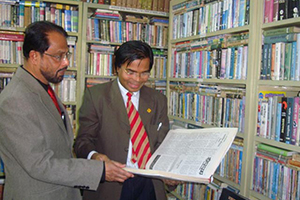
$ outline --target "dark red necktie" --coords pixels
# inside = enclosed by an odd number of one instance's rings
[[[61,115],[61,111],[59,105],[58,106],[58,101],[57,100],[54,92],[51,86],[49,84],[48,86],[48,90],[47,91],[55,105],[60,115]]]

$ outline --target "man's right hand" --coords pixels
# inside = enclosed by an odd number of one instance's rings
[[[105,180],[107,181],[111,181],[124,182],[126,179],[134,177],[134,175],[122,169],[122,167],[123,169],[126,165],[109,159],[106,155],[97,153],[95,153],[92,155],[92,159],[97,160],[104,161],[105,163]]]

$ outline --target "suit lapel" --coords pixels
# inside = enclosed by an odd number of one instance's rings
[[[45,90],[36,79],[22,68],[19,68],[16,74],[19,78],[23,80],[33,93],[37,94],[41,103],[45,108],[53,119],[59,126],[62,130],[63,134],[66,139],[66,140],[69,144],[69,138],[70,132],[68,135],[66,128],[60,115],[58,112],[56,107],[53,102],[51,98]],[[57,100],[62,111],[63,109],[66,115],[67,113],[58,97]]]
[[[150,121],[152,117],[153,113],[154,106],[154,102],[150,94],[145,92],[145,90],[143,88],[147,86],[143,86],[140,91],[139,107],[138,111],[140,115],[142,120],[145,127],[150,124]]]
[[[111,94],[107,97],[109,97],[109,102],[110,102],[109,106],[112,110],[118,114],[119,114],[119,116],[121,123],[124,123],[130,130],[130,127],[126,109],[123,100],[123,98],[120,91],[117,80],[116,78],[112,83],[111,88],[108,88],[107,94]]]

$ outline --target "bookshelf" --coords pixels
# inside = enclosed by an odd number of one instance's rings
[[[169,51],[167,87],[167,94],[169,102],[169,119],[208,128],[216,126],[227,127],[237,127],[239,131],[236,140],[237,146],[229,151],[225,163],[221,164],[214,177],[219,186],[222,182],[235,188],[242,195],[249,196],[250,180],[252,176],[252,168],[249,163],[253,162],[252,153],[254,149],[252,143],[254,139],[256,107],[251,102],[256,102],[255,88],[256,82],[254,78],[258,64],[257,40],[258,36],[257,17],[255,12],[260,1],[195,1],[173,0],[170,4],[170,23],[168,47]],[[206,188],[201,190],[205,195],[211,195],[212,191]],[[226,168],[230,162],[236,165],[231,168]],[[194,191],[196,187],[191,185],[186,187],[195,188],[188,191]],[[225,10],[227,10],[227,17],[225,22]],[[189,198],[183,195],[182,199]],[[229,173],[232,169],[235,173]],[[215,188],[212,186],[207,188]]]
[[[270,93],[285,93],[285,97],[294,97],[290,99],[295,99],[299,90],[299,75],[297,71],[293,76],[293,69],[296,70],[299,63],[296,59],[298,59],[298,45],[294,50],[293,55],[286,56],[286,52],[288,52],[289,46],[299,43],[299,39],[287,41],[281,41],[274,39],[274,33],[273,38],[270,43],[267,33],[271,31],[279,32],[279,29],[291,27],[300,25],[300,20],[297,16],[293,19],[293,5],[299,8],[298,1],[259,1],[257,9],[258,13],[258,20],[257,25],[259,28],[256,34],[257,39],[258,53],[256,60],[257,66],[253,78],[255,81],[255,93],[258,94],[267,91]],[[253,140],[253,156],[256,160],[251,162],[252,166],[252,172],[249,196],[254,199],[271,200],[276,195],[278,199],[299,199],[299,188],[295,187],[295,182],[299,176],[299,168],[293,166],[286,163],[281,164],[264,159],[260,159],[255,153],[260,151],[255,147],[259,144],[264,144],[283,149],[286,151],[300,152],[299,145],[293,143],[293,138],[288,136],[289,132],[286,127],[283,131],[284,135],[281,134],[282,123],[278,131],[278,124],[275,129],[271,126],[262,131],[263,127],[258,123],[261,121],[255,121],[253,125],[259,127],[260,133],[255,130]],[[278,55],[285,58],[283,70],[278,73],[277,69]],[[268,102],[273,101],[277,104],[285,101],[284,98],[272,96],[269,95]],[[284,7],[287,15],[281,20],[279,20],[280,16],[276,16],[275,14],[279,15],[280,12],[276,10],[276,2],[279,10]],[[264,177],[261,182],[256,188],[257,178],[255,175],[255,168],[257,173]],[[257,111],[253,120],[257,120],[260,115],[264,116],[263,112]],[[256,98],[255,107],[258,108],[263,101]],[[294,122],[291,133],[299,128],[298,123]],[[282,122],[282,110],[280,114],[275,114],[275,120],[281,119]],[[281,47],[279,46],[284,45],[284,52],[277,53]],[[274,110],[272,106],[274,103],[268,103],[268,109]],[[270,170],[265,173],[263,168],[268,166]],[[288,118],[290,114],[286,114],[286,122],[288,128]],[[265,183],[269,181],[273,185],[268,187]],[[277,122],[271,119],[267,121],[272,124]],[[293,106],[287,106],[287,108],[296,106],[296,102]],[[267,51],[271,53],[265,57]],[[271,73],[269,70],[269,65],[271,65]],[[276,182],[276,180],[280,182],[281,178],[282,184]],[[267,61],[263,62],[267,56]],[[275,172],[278,170],[279,175]],[[299,35],[296,31],[295,35]],[[290,59],[289,63],[286,61]],[[275,131],[275,137],[273,133]]]
[[[65,105],[69,113],[71,119],[73,119],[72,124],[74,128],[74,134],[76,127],[76,110],[78,107],[78,101],[81,97],[81,92],[79,89],[81,78],[80,69],[81,53],[80,55],[81,43],[81,35],[82,25],[81,21],[82,11],[82,2],[78,1],[63,1],[48,0],[44,1],[5,1],[0,3],[1,8],[5,13],[0,18],[1,23],[0,30],[0,46],[10,51],[1,51],[0,56],[0,88],[3,89],[3,88],[17,68],[23,63],[22,48],[24,36],[23,32],[24,32],[27,25],[35,21],[44,20],[51,21],[63,27],[67,32],[69,36],[67,40],[70,52],[72,52],[72,55],[70,59],[70,65],[65,75],[65,79],[59,85],[53,85],[54,89]]]
[[[82,79],[80,88],[83,92],[85,87],[108,81],[116,77],[113,67],[113,53],[115,49],[124,42],[130,40],[142,40],[146,42],[152,47],[154,54],[154,65],[147,85],[165,93],[165,87],[167,55],[168,13],[155,10],[146,10],[135,8],[124,7],[112,5],[88,3],[84,3],[83,6],[82,49],[81,54],[81,66],[86,66],[81,68]]]

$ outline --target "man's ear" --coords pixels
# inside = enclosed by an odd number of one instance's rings
[[[36,51],[32,50],[29,52],[29,58],[33,64],[36,64],[40,58],[40,53]]]

